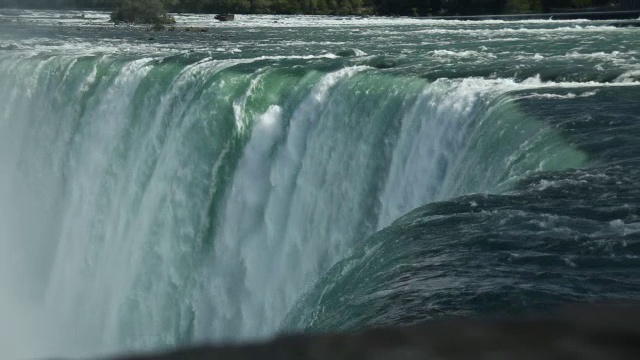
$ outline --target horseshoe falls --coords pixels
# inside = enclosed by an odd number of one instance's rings
[[[79,19],[74,12],[1,10],[0,15],[0,352],[1,358],[88,357],[180,347],[209,342],[239,342],[270,337],[282,332],[357,330],[380,325],[406,325],[433,318],[547,311],[566,303],[640,298],[640,30],[598,21],[434,21],[415,19],[269,16],[239,16],[233,23],[218,23],[210,16],[180,15],[175,31],[152,33],[143,27],[115,27],[106,23],[109,14],[96,12]],[[186,32],[186,26],[208,26],[208,33]]]

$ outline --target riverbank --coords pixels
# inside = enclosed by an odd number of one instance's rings
[[[629,20],[640,19],[640,10],[627,10],[623,11],[602,11],[580,12],[561,12],[547,13],[525,14],[493,15],[450,16],[438,17],[428,17],[428,19],[455,20],[481,21],[482,20],[503,20],[507,21],[524,20],[545,20],[549,19],[556,20],[575,20],[579,19],[594,20]]]

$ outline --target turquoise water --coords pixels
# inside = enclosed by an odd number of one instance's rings
[[[115,27],[106,23],[107,14],[89,13],[81,20],[76,13],[0,11],[0,288],[0,343],[3,357],[86,356],[169,348],[212,341],[246,341],[288,331],[359,329],[382,324],[408,324],[428,318],[547,310],[566,302],[640,298],[638,188],[640,39],[637,28],[619,28],[592,21],[467,22],[380,18],[241,16],[234,23],[219,23],[206,16],[180,16],[175,31],[153,33],[142,27]],[[208,32],[184,32],[187,26],[209,26]]]

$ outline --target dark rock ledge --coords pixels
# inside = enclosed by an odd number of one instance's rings
[[[582,359],[589,360],[612,359],[640,359],[640,302],[635,304],[583,305],[566,309],[551,316],[516,318],[472,320],[439,320],[409,327],[375,329],[353,334],[301,335],[281,337],[269,342],[258,344],[226,346],[209,346],[177,351],[172,353],[124,357],[119,360],[144,360],[259,359],[336,359],[434,359],[438,360],[453,359],[515,359],[519,360],[540,359]]]

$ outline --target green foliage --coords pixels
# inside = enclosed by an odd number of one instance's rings
[[[547,12],[559,9],[581,9],[593,7],[604,6],[610,5],[612,1],[600,0],[507,0],[506,13],[526,13]]]
[[[507,3],[506,12],[509,13],[516,13],[514,14],[522,13],[526,13],[537,12],[541,11],[542,7],[542,0],[509,0]]]
[[[390,15],[456,15],[515,13],[525,13],[547,11],[563,8],[579,9],[594,6],[604,6],[621,0],[0,0],[0,6],[14,6],[30,8],[106,8],[115,9],[113,17],[115,21],[130,21],[147,23],[172,22],[166,12],[225,13],[271,13],[294,14],[367,14]]]

